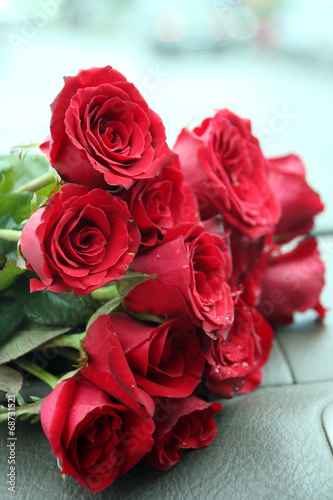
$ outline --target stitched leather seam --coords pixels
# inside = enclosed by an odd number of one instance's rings
[[[321,412],[321,423],[323,431],[330,449],[333,454],[333,444],[332,440],[331,440],[326,428],[323,416],[326,409],[328,407],[333,404],[331,402],[323,408]]]
[[[296,382],[296,378],[293,370],[289,359],[281,343],[276,335],[275,336],[274,341],[277,343],[280,348],[282,354],[286,364],[289,370],[292,380],[292,384],[295,384]]]

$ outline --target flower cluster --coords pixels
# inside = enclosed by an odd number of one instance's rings
[[[40,147],[61,179],[61,187],[27,219],[20,240],[20,250],[30,275],[30,293],[43,291],[84,296],[103,290],[119,294],[108,298],[88,323],[81,350],[81,365],[76,373],[59,382],[41,406],[41,424],[61,465],[61,473],[73,476],[80,485],[95,492],[102,490],[142,459],[165,471],[177,463],[186,448],[200,448],[210,444],[218,431],[212,416],[222,409],[221,403],[201,399],[208,394],[227,399],[254,390],[261,383],[263,366],[268,359],[274,336],[272,325],[292,323],[294,312],[315,309],[321,318],[326,313],[318,298],[324,283],[324,270],[314,238],[308,237],[315,215],[323,209],[320,197],[306,183],[304,166],[296,155],[267,160],[251,130],[250,122],[225,109],[218,111],[193,130],[183,128],[172,151],[168,146],[162,120],[147,104],[134,85],[112,67],[82,71],[77,76],[66,78],[63,88],[53,103],[50,136]],[[129,272],[133,276],[146,276],[127,287]]]

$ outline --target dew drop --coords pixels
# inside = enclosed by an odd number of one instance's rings
[[[245,361],[243,361],[242,364],[243,367],[248,367],[248,363]]]

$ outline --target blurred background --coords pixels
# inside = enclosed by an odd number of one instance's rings
[[[199,124],[202,119],[213,114],[215,109],[227,107],[241,116],[251,118],[254,134],[258,137],[266,156],[281,156],[293,152],[300,155],[306,164],[311,185],[320,192],[327,206],[326,212],[318,217],[317,229],[322,230],[333,229],[332,175],[333,123],[333,0],[166,0],[0,0],[0,153],[7,153],[13,145],[32,142],[41,142],[48,133],[51,113],[49,106],[62,87],[64,75],[74,75],[81,69],[110,65],[121,72],[137,86],[150,105],[163,119],[171,148],[182,126]]]

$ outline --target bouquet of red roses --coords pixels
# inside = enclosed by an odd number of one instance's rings
[[[292,323],[294,312],[314,309],[322,319],[326,313],[318,298],[324,284],[324,269],[314,237],[309,236],[315,215],[324,209],[319,196],[306,183],[304,165],[296,155],[266,159],[248,121],[223,108],[192,130],[183,128],[172,151],[168,146],[162,120],[148,105],[134,85],[112,67],[94,68],[65,79],[64,87],[53,102],[50,137],[39,146],[13,148],[20,154],[0,159],[0,308],[3,320],[0,349],[0,390],[19,403],[10,411],[22,418],[39,419],[63,474],[73,476],[80,485],[97,493],[142,460],[165,471],[176,465],[185,449],[208,446],[218,431],[212,416],[223,407],[210,397],[227,398],[254,390],[261,383],[262,367],[268,359],[274,336],[272,325]],[[35,375],[53,387],[47,398],[32,397],[33,402],[25,402],[20,394],[23,382],[22,373]],[[49,372],[35,362],[36,356],[48,350],[56,350],[56,361]],[[0,408],[0,420],[9,422],[10,406]],[[70,364],[70,371],[60,362],[61,358]]]

